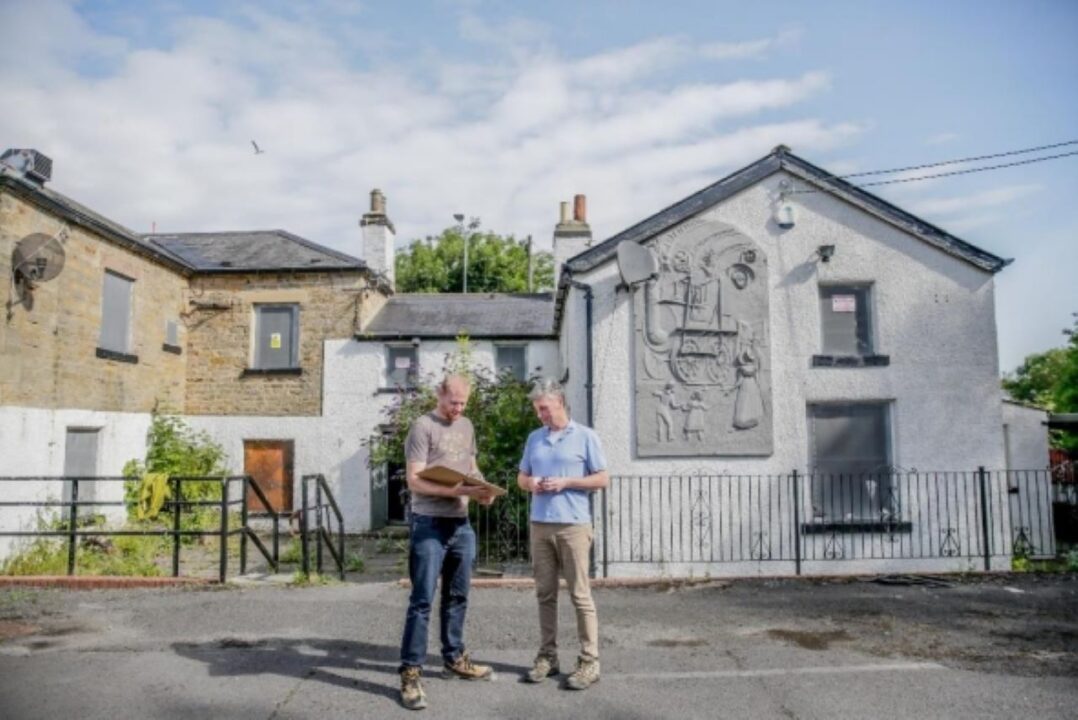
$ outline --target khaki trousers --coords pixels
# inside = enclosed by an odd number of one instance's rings
[[[592,529],[590,524],[565,524],[532,522],[531,527],[531,552],[538,604],[541,639],[540,654],[555,658],[557,654],[559,576],[566,580],[570,597],[576,612],[578,638],[581,646],[581,657],[587,660],[599,660],[597,612],[592,598],[589,580],[589,552],[592,542]]]

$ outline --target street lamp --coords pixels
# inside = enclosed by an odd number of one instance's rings
[[[465,234],[464,221],[465,214],[457,213],[452,216],[457,221],[464,244],[464,256],[463,279],[463,293],[467,295],[468,253],[469,237]]]

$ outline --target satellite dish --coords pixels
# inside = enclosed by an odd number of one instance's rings
[[[32,308],[32,292],[37,283],[50,281],[59,275],[65,265],[65,251],[60,241],[55,237],[42,233],[35,233],[25,237],[17,243],[12,258],[13,280],[20,303]]]
[[[624,240],[617,246],[617,258],[618,266],[623,282],[630,287],[650,279],[658,275],[658,262],[653,252],[648,248],[643,246],[632,240]]]

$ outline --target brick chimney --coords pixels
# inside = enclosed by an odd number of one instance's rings
[[[363,258],[373,272],[383,275],[391,287],[395,288],[395,228],[386,213],[386,198],[380,189],[373,189],[370,194],[370,211],[364,214],[360,221],[363,245]]]
[[[568,260],[592,246],[592,234],[586,218],[586,197],[582,193],[574,196],[572,215],[570,217],[569,202],[560,202],[560,218],[555,228],[553,238],[553,250],[555,265],[555,280],[560,274],[562,265]]]

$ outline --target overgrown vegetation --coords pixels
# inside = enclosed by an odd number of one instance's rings
[[[472,390],[465,413],[475,427],[478,465],[487,480],[507,488],[509,494],[498,499],[488,511],[474,503],[470,506],[474,521],[480,513],[485,513],[484,529],[491,529],[483,537],[500,538],[504,550],[511,554],[515,549],[503,546],[505,542],[526,541],[527,534],[515,530],[527,527],[528,498],[516,485],[517,470],[527,436],[540,425],[527,397],[530,384],[518,380],[508,373],[495,374],[474,362],[469,341],[463,336],[458,341],[456,351],[446,358],[444,372],[459,373],[472,379]],[[442,379],[439,375],[425,377],[414,389],[401,392],[385,412],[385,424],[391,431],[371,441],[369,461],[372,468],[388,463],[404,466],[404,442],[415,419],[433,410],[436,405],[436,385]]]
[[[160,473],[170,476],[201,476],[222,477],[228,475],[224,451],[205,434],[193,431],[180,418],[155,413],[148,432],[146,457],[142,460],[134,459],[125,464],[123,474],[130,479],[125,482],[124,495],[128,516],[124,529],[151,530],[170,528],[170,518],[138,519],[138,506],[143,477],[148,473]],[[80,538],[77,549],[77,572],[81,575],[161,576],[171,560],[171,539],[167,536],[95,536]],[[12,575],[62,575],[67,573],[68,547],[64,538],[38,538],[0,564],[0,573]],[[180,530],[218,530],[220,522],[220,510],[213,507],[187,506],[181,514]],[[189,501],[220,501],[221,483],[215,480],[183,482],[183,499]],[[35,524],[42,530],[66,530],[68,523],[57,512],[40,514]],[[79,527],[104,525],[104,516],[80,518]],[[231,553],[238,549],[238,536],[229,540]],[[172,490],[171,483],[165,485],[165,500],[170,499]],[[184,536],[182,543],[193,544],[201,539]]]
[[[1078,413],[1078,313],[1074,313],[1074,328],[1063,330],[1068,342],[1062,347],[1027,356],[1022,364],[1012,373],[1006,374],[1002,381],[1003,388],[1016,400],[1035,404],[1055,413]],[[1073,453],[1078,453],[1078,433],[1052,429],[1050,436],[1052,446]]]

